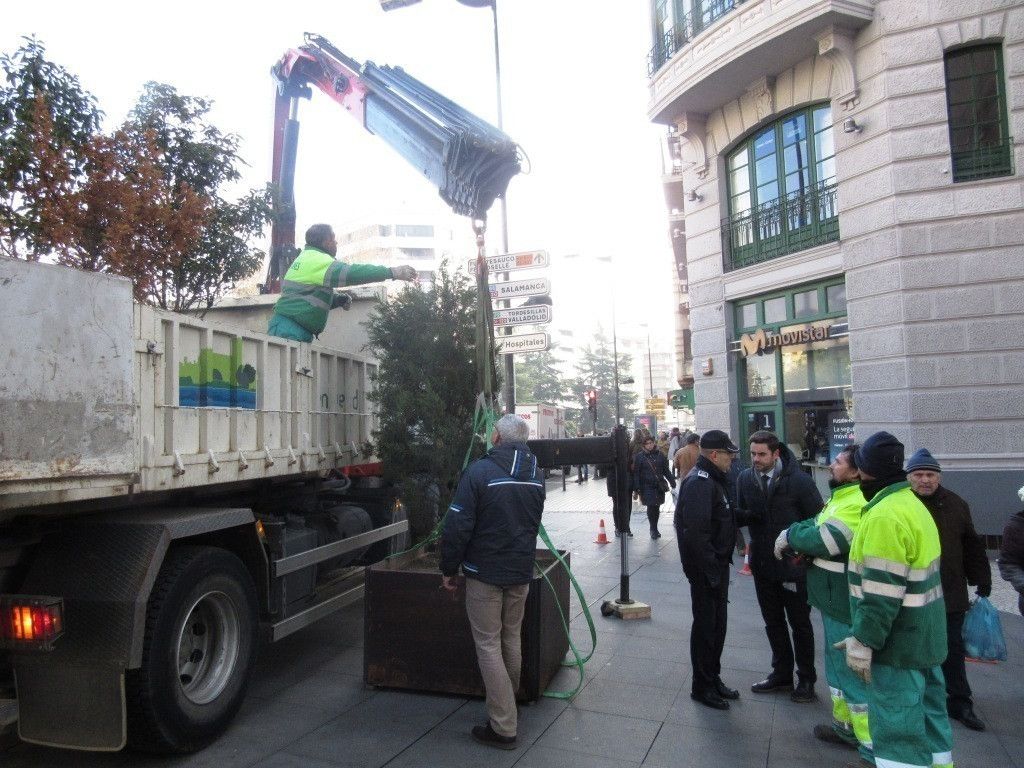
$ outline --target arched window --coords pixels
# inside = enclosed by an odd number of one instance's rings
[[[947,52],[944,57],[949,130],[952,155],[952,173],[954,182],[968,181],[1012,174],[1012,140],[1008,134],[1005,85],[1002,58],[1002,46],[997,43],[971,46]]]
[[[838,239],[835,154],[830,105],[823,104],[793,112],[754,133],[726,157],[728,218],[723,220],[722,227],[727,270],[740,268]]]

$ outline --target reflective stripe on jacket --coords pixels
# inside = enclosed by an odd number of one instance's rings
[[[307,246],[293,262],[283,279],[281,295],[275,306],[275,314],[290,318],[314,335],[321,333],[325,327],[334,296],[332,289],[386,280],[392,276],[390,268],[382,266],[349,264],[336,260],[329,254],[317,248]]]
[[[931,515],[904,480],[884,488],[865,507],[860,526],[853,539],[849,558],[848,577],[853,635],[875,650],[874,662],[902,668],[925,668],[940,664],[947,655],[946,619],[939,567],[941,550],[938,532]]]
[[[853,482],[835,488],[827,504],[815,518],[797,522],[788,528],[788,538],[791,546],[796,552],[813,558],[807,573],[808,601],[827,615],[846,624],[851,624],[850,605],[846,571],[846,565],[853,537],[859,526],[866,501],[858,483]]]

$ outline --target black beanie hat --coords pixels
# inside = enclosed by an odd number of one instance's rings
[[[904,446],[891,433],[880,431],[873,434],[865,440],[856,453],[855,459],[857,467],[867,474],[878,479],[885,479],[903,474],[904,452]]]

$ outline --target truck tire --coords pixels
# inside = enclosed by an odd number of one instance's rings
[[[148,603],[141,668],[127,671],[128,745],[135,750],[164,754],[184,754],[203,748],[224,731],[243,701],[258,647],[258,608],[255,587],[248,571],[234,554],[215,547],[190,545],[172,548],[164,559]]]

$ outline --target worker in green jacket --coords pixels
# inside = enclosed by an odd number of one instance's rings
[[[314,224],[305,233],[305,247],[291,265],[283,279],[281,293],[269,323],[268,331],[270,335],[298,341],[310,342],[321,333],[326,325],[329,310],[339,307],[347,308],[352,298],[345,293],[335,293],[335,288],[365,284],[389,279],[414,280],[418,276],[415,268],[407,265],[392,267],[358,264],[348,264],[336,260],[337,243],[334,231],[329,224]]]
[[[847,575],[847,560],[854,535],[860,525],[862,510],[866,502],[859,486],[860,476],[854,456],[858,446],[851,444],[841,450],[830,465],[832,495],[822,511],[814,518],[796,522],[780,534],[775,543],[775,555],[777,559],[796,554],[811,560],[806,575],[808,602],[821,612],[825,641],[824,654],[826,678],[831,692],[833,718],[831,725],[819,724],[812,729],[815,736],[824,741],[858,748],[864,760],[873,761],[872,746],[868,724],[868,694],[866,684],[847,667],[843,653],[832,646],[851,635],[851,619]]]
[[[903,469],[904,447],[892,434],[879,431],[868,438],[854,456],[862,478],[860,486],[867,502],[850,550],[848,569],[852,632],[835,646],[845,650],[847,666],[869,685],[869,702],[873,748],[876,768],[952,768],[952,733],[946,708],[946,696],[941,664],[947,653],[946,619],[940,572],[941,541],[932,516],[911,489]]]

